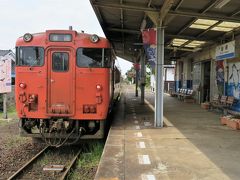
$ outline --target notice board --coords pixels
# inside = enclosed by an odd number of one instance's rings
[[[0,93],[7,93],[11,92],[11,59],[5,58],[7,57],[4,57],[0,58]]]

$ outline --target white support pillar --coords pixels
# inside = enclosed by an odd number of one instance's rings
[[[140,59],[141,63],[141,104],[144,104],[145,90],[145,56],[142,50],[141,52],[141,61]]]
[[[164,67],[163,69],[164,61],[164,29],[161,25],[161,27],[157,27],[157,50],[156,69],[156,81],[155,105],[155,122],[154,120],[155,127],[163,127],[163,102],[164,86],[163,77],[163,73]]]

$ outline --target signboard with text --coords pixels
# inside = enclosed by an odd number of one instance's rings
[[[216,60],[221,60],[235,58],[235,41],[231,41],[231,42],[226,43],[216,47]]]
[[[0,93],[6,93],[11,92],[11,59],[7,59],[6,57],[2,57],[1,59],[0,57]]]

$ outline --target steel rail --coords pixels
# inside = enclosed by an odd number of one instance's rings
[[[78,159],[82,151],[83,150],[79,150],[75,157],[73,159],[70,164],[64,172],[64,174],[58,179],[63,180],[67,179],[67,177],[76,164],[76,162]]]
[[[17,171],[10,177],[9,176],[8,180],[12,180],[15,179],[21,175],[23,171],[27,169],[30,165],[32,165],[33,162],[37,159],[45,152],[48,150],[49,150],[50,146],[47,146],[43,149],[30,160],[26,163]]]

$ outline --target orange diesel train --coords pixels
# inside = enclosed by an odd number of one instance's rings
[[[18,39],[16,43],[16,105],[18,114],[20,121],[21,135],[36,138],[43,138],[48,145],[59,146],[65,143],[75,143],[82,139],[103,139],[107,116],[113,104],[114,100],[119,97],[120,81],[120,72],[114,64],[115,60],[115,55],[108,40],[97,36],[83,33],[78,33],[72,30],[48,30],[44,33],[30,34],[28,33]]]

